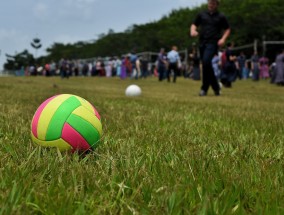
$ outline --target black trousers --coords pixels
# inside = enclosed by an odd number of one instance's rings
[[[174,73],[173,82],[176,82],[176,80],[178,69],[177,63],[170,63],[168,68],[167,75],[168,81],[170,81],[170,76],[172,70]]]
[[[218,53],[218,45],[216,44],[211,43],[209,44],[204,44],[200,45],[200,51],[202,63],[202,84],[201,89],[206,92],[207,92],[210,86],[212,87],[215,92],[219,92],[220,91],[220,87],[217,79],[214,73],[214,71],[212,65],[212,60],[214,56],[214,55]]]

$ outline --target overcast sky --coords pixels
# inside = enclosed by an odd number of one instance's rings
[[[100,33],[107,33],[110,28],[117,32],[123,32],[130,26],[134,24],[144,24],[150,22],[159,20],[164,15],[168,15],[172,10],[187,7],[196,7],[207,1],[205,0],[10,0],[1,2],[0,13],[0,48],[1,52],[0,59],[0,70],[6,61],[6,53],[12,55],[21,52],[26,49],[31,53],[35,55],[35,51],[30,44],[34,38],[41,38],[42,47],[38,52],[36,56],[45,55],[45,50],[55,42],[65,43],[71,43],[96,39]]]

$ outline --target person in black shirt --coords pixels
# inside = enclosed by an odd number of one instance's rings
[[[218,51],[218,47],[220,47],[224,45],[227,39],[230,34],[230,27],[226,17],[218,11],[219,0],[208,0],[208,10],[199,13],[191,25],[190,30],[190,34],[193,38],[199,36],[200,50],[200,54],[202,62],[202,83],[201,90],[199,94],[201,96],[205,96],[210,86],[213,88],[215,95],[220,95],[220,87],[216,77],[213,70],[211,61],[214,56]],[[198,27],[200,27],[200,31],[198,33]]]

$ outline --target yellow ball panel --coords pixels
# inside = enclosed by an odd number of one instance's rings
[[[79,100],[83,107],[84,107],[92,112],[94,111],[93,106],[86,100],[80,97],[76,96],[77,99]]]
[[[73,95],[65,94],[63,94],[56,97],[46,105],[41,114],[38,122],[37,129],[38,139],[44,140],[45,139],[47,130],[52,117],[54,116],[54,114],[61,104],[67,99]]]
[[[31,133],[32,138],[33,142],[41,146],[48,147],[57,147],[60,151],[64,151],[69,150],[72,148],[67,142],[62,139],[61,138],[56,140],[50,141],[43,141],[38,139]]]
[[[100,135],[101,137],[102,135],[102,125],[100,121],[93,112],[93,111],[91,112],[87,110],[86,112],[86,108],[82,106],[81,106],[77,108],[73,111],[73,115],[74,114],[82,118],[90,123],[96,128]]]

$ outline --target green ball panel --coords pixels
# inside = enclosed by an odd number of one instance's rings
[[[80,101],[74,96],[73,96],[69,98],[61,104],[54,114],[48,126],[47,132],[46,135],[46,140],[55,140],[60,138],[62,133],[62,131],[64,124],[72,112],[81,105]]]
[[[81,134],[83,138],[87,141],[90,146],[94,148],[98,144],[100,139],[100,135],[96,128],[90,123],[84,119],[79,116],[75,115],[76,114],[71,114],[67,121],[77,132]]]

